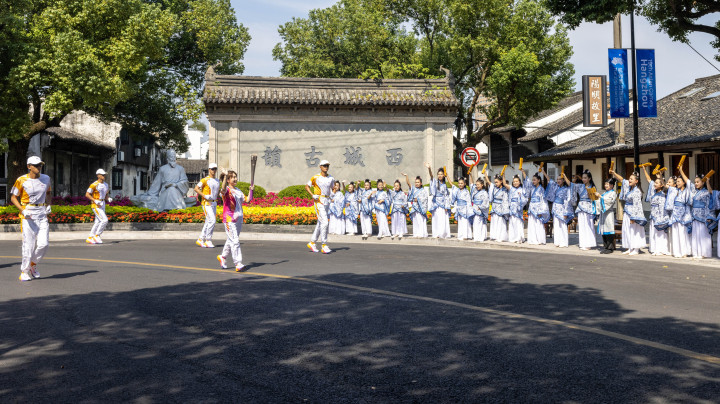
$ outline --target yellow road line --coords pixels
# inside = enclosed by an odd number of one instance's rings
[[[720,365],[720,357],[700,353],[677,347],[598,328],[585,326],[568,322],[515,313],[441,299],[434,298],[353,285],[329,281],[300,277],[254,272],[235,273],[227,270],[140,262],[80,258],[46,257],[45,260],[63,260],[121,264],[140,266],[190,270],[199,271],[218,272],[228,274],[260,276],[270,278],[294,280],[375,294],[402,298],[433,303],[461,308],[473,311],[486,313],[503,317],[520,319],[582,331],[657,349],[713,364]],[[0,256],[0,258],[21,259],[17,256]]]

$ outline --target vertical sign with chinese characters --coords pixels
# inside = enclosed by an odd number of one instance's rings
[[[655,76],[655,58],[654,49],[636,49],[637,88],[638,102],[638,117],[657,117],[656,83]]]
[[[583,125],[587,127],[602,127],[607,125],[606,81],[606,77],[602,75],[587,75],[582,77],[583,91]]]
[[[627,49],[608,49],[609,73],[610,103],[610,116],[613,118],[624,118],[629,117],[630,108],[629,107],[629,83],[628,74],[627,53]]]

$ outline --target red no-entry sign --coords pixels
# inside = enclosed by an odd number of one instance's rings
[[[480,154],[476,148],[472,147],[467,147],[461,152],[460,157],[461,161],[466,167],[470,167],[477,164],[480,158]]]

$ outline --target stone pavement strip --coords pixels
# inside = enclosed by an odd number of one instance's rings
[[[578,247],[578,233],[569,233],[569,248],[556,248],[549,237],[547,245],[535,245],[488,241],[482,242],[459,240],[454,237],[447,239],[405,237],[401,240],[388,237],[380,239],[374,236],[364,239],[359,235],[329,235],[328,245],[332,248],[333,244],[361,243],[423,246],[430,246],[452,248],[476,248],[482,250],[497,250],[504,249],[523,250],[540,253],[548,253],[588,257],[600,257],[613,259],[633,259],[654,262],[681,262],[688,265],[699,265],[720,269],[720,260],[716,257],[699,260],[688,258],[680,259],[669,256],[653,256],[644,248],[640,255],[629,257],[621,253],[621,247],[612,254],[600,254],[600,248],[582,252]],[[101,237],[106,240],[139,240],[148,239],[187,240],[194,241],[197,237],[202,225],[198,224],[152,223],[111,223]],[[314,226],[260,225],[246,224],[239,236],[241,240],[250,241],[268,240],[273,241],[290,241],[307,243]],[[85,224],[57,225],[51,226],[50,241],[84,240],[93,223]],[[19,225],[1,225],[0,230],[0,241],[21,240]],[[223,225],[217,224],[213,239],[218,248],[218,242],[226,239]],[[603,242],[599,238],[598,246]]]

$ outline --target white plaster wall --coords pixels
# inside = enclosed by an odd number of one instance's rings
[[[96,140],[103,144],[113,148],[116,146],[115,139],[119,136],[121,128],[121,124],[113,123],[107,124],[89,115],[83,111],[73,111],[62,120],[60,126],[66,129]]]

